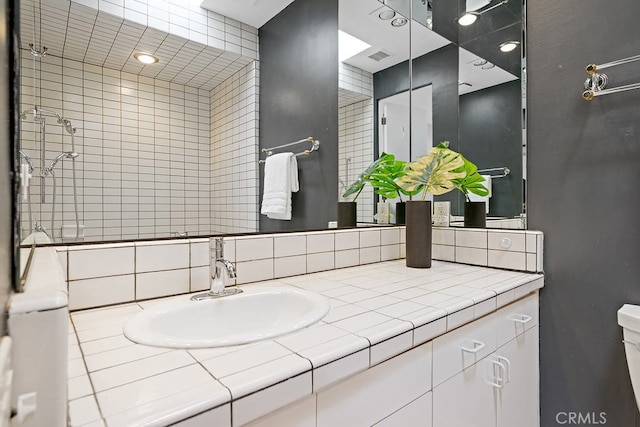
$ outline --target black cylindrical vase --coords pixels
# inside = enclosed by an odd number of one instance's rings
[[[414,268],[430,268],[432,255],[432,226],[431,201],[408,201],[406,204],[406,266]]]
[[[357,206],[356,202],[338,202],[338,227],[355,227],[357,224]]]
[[[466,201],[464,209],[464,226],[472,228],[486,228],[486,207],[485,202],[474,202]]]
[[[405,225],[406,223],[406,202],[397,202],[396,204],[396,208],[395,215],[396,219],[395,224],[398,225]]]

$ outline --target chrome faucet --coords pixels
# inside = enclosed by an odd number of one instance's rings
[[[209,292],[205,293],[197,294],[191,297],[191,300],[197,301],[205,299],[216,298],[237,294],[243,291],[236,287],[230,288],[226,287],[226,278],[232,279],[236,278],[236,272],[234,264],[224,258],[224,241],[222,237],[213,239],[214,246],[212,255],[210,246],[210,277],[211,287]]]

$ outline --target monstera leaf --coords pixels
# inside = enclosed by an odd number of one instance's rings
[[[464,164],[462,168],[466,175],[462,178],[454,179],[453,182],[454,186],[464,194],[467,200],[469,200],[469,193],[472,193],[482,197],[487,196],[489,193],[488,189],[482,184],[485,180],[478,172],[477,166],[465,158],[461,155]]]
[[[454,180],[465,178],[464,161],[460,154],[441,144],[436,147],[433,147],[428,154],[420,157],[414,162],[408,164],[403,176],[396,181],[405,191],[412,192],[418,192],[422,191],[422,200],[424,200],[427,192],[437,195],[444,194],[456,188]]]
[[[386,199],[392,199],[397,197],[402,200],[401,195],[414,195],[420,191],[410,192],[404,189],[396,183],[396,180],[405,175],[406,161],[396,160],[394,154],[383,153],[380,157],[381,161],[369,177],[369,181],[377,194]]]
[[[342,195],[343,199],[355,194],[355,196],[352,201],[355,201],[366,184],[369,180],[370,175],[372,174],[381,163],[386,161],[381,157],[366,168],[358,177],[347,189]]]

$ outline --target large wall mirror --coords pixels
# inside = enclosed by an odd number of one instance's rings
[[[363,50],[343,62],[340,68],[357,67],[361,73],[370,72],[373,83],[371,103],[356,100],[346,106],[341,103],[341,121],[345,122],[345,150],[340,154],[341,172],[352,180],[367,162],[359,159],[367,154],[367,140],[362,139],[360,149],[354,149],[350,144],[355,140],[348,132],[360,132],[363,125],[353,115],[367,111],[374,124],[365,130],[371,133],[373,142],[371,149],[374,157],[388,151],[403,160],[412,160],[428,151],[430,146],[445,141],[479,166],[492,195],[481,200],[487,201],[488,228],[526,228],[525,197],[526,180],[525,95],[523,41],[525,4],[520,0],[470,0],[457,2],[430,0],[388,0],[351,2],[344,0],[340,3],[340,28],[366,43]],[[461,225],[464,199],[458,192],[435,198],[451,202],[452,226]],[[377,221],[375,203],[358,203],[359,221]],[[353,16],[360,16],[356,25]],[[393,223],[393,202],[390,216]],[[360,22],[369,22],[365,28]]]
[[[20,161],[32,177],[21,192],[21,240],[42,239],[57,243],[111,241],[192,236],[260,231],[259,210],[260,177],[259,124],[260,66],[258,28],[213,12],[200,24],[186,6],[173,2],[171,11],[128,12],[124,9],[100,10],[69,0],[30,0],[21,2],[20,30],[21,42],[21,104]],[[339,31],[337,141],[321,141],[338,147],[336,184],[340,192],[382,152],[390,152],[404,160],[414,159],[442,140],[448,142],[493,177],[488,222],[489,227],[525,228],[525,173],[523,0],[338,0],[335,5]],[[366,223],[378,222],[375,196],[368,186],[358,198],[358,221]],[[141,63],[132,56],[135,51],[156,53],[159,63]],[[450,195],[453,216],[461,215],[461,197]],[[465,11],[477,19],[470,26],[459,25]],[[188,21],[189,31],[178,31],[167,23],[173,19],[178,27]],[[503,52],[508,41],[516,42],[512,51]],[[303,0],[279,2],[283,8]]]

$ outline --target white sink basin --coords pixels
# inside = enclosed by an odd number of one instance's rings
[[[189,294],[183,298],[154,306],[136,315],[125,325],[124,333],[130,340],[145,345],[175,348],[208,348],[244,344],[260,340],[268,339],[306,327],[320,320],[328,313],[330,306],[328,299],[318,294],[294,288],[280,287],[254,287],[243,287],[244,293],[221,298],[191,301]]]

